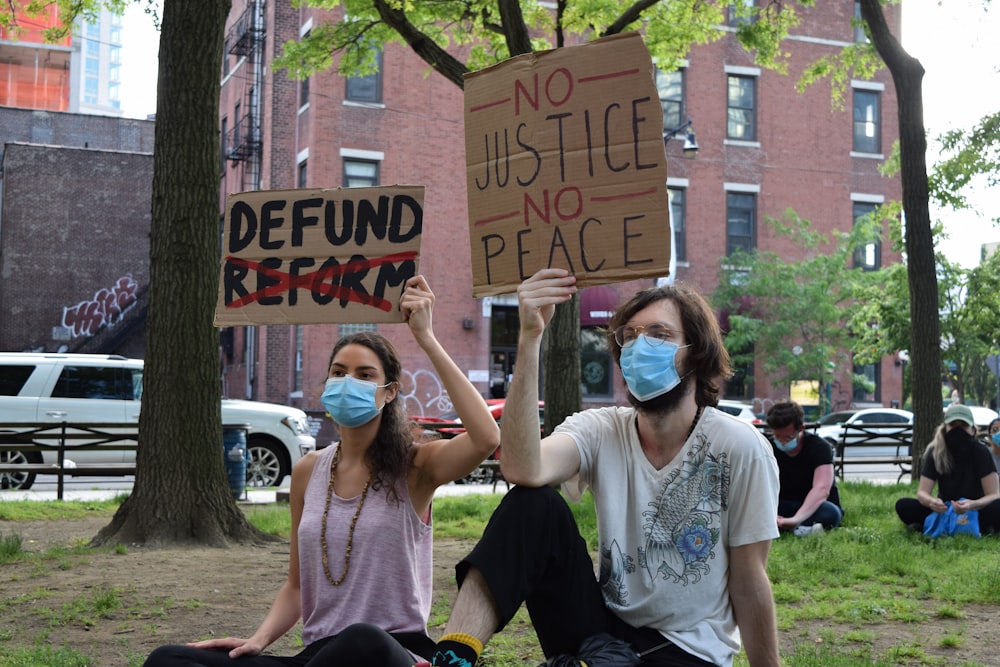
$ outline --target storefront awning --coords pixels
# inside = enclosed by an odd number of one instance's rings
[[[582,327],[593,326],[602,326],[607,324],[618,304],[618,299],[614,290],[607,286],[596,286],[583,289],[580,298],[580,323]]]

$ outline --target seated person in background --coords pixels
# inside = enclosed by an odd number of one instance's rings
[[[768,412],[766,420],[773,433],[772,444],[779,470],[780,484],[777,522],[779,530],[804,534],[818,524],[827,529],[838,527],[843,516],[833,465],[833,450],[827,441],[814,433],[804,431],[804,412],[800,405],[793,401],[777,402]]]
[[[997,471],[1000,472],[1000,418],[996,418],[990,423],[987,429],[987,443],[993,459]]]
[[[932,442],[928,445],[924,455],[916,498],[900,498],[896,504],[897,516],[911,529],[922,531],[926,517],[933,513],[945,512],[950,504],[958,514],[978,509],[980,533],[985,534],[1000,531],[1000,479],[988,451],[975,437],[974,419],[971,411],[966,405],[949,405]],[[930,495],[936,483],[938,487],[938,497]]]

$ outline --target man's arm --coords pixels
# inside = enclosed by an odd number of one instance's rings
[[[762,541],[746,545],[731,548],[730,555],[729,593],[750,667],[780,667],[774,600],[766,570],[770,541]]]
[[[813,515],[828,498],[832,487],[834,475],[833,463],[818,466],[814,469],[813,484],[797,513],[789,518],[788,522],[797,526]]]
[[[570,436],[549,436],[542,448],[538,410],[538,391],[540,347],[544,330],[554,313],[555,305],[569,300],[576,290],[574,277],[561,269],[542,269],[518,287],[520,327],[516,361],[501,420],[501,466],[505,479],[513,483],[528,486],[541,486],[566,479],[572,475],[579,466],[579,455]]]

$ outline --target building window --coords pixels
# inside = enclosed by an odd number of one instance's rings
[[[727,24],[732,27],[748,24],[754,22],[753,9],[755,5],[754,0],[739,0],[730,4],[727,11]]]
[[[371,332],[377,331],[377,327],[375,324],[367,323],[340,323],[338,326],[338,339],[350,335],[357,333],[370,331]]]
[[[301,393],[303,389],[302,383],[303,371],[304,325],[295,325],[294,329],[295,345],[294,375],[293,384],[293,391]]]
[[[365,76],[347,78],[345,98],[350,101],[374,103],[380,103],[382,99],[382,86],[383,54],[380,49],[376,55],[377,69],[376,73]]]
[[[732,366],[733,374],[725,380],[723,394],[726,399],[743,400],[754,399],[754,345],[751,343],[739,351],[731,351],[734,355],[738,354],[740,358],[746,361],[734,362]]]
[[[726,252],[727,256],[732,255],[737,251],[752,252],[756,245],[755,239],[756,235],[756,195],[752,193],[727,192],[727,223]]]
[[[853,94],[853,150],[857,152],[875,154],[881,154],[880,119],[880,95],[877,91],[854,89]]]
[[[755,91],[756,77],[729,74],[728,78],[727,95],[727,138],[732,139],[750,141],[756,141],[755,116]]]
[[[307,76],[299,82],[299,107],[301,108],[305,106],[309,103],[310,81],[310,77]]]
[[[686,118],[684,100],[684,70],[678,70],[669,72],[656,68],[655,82],[658,90],[662,110],[663,124],[664,133],[679,127]]]
[[[371,187],[379,185],[379,163],[374,161],[353,159],[345,158],[343,164],[344,172],[343,187]]]
[[[852,21],[854,37],[854,41],[857,43],[868,43],[868,38],[866,34],[864,21],[862,17],[861,3],[857,1],[854,4],[854,20]]]
[[[860,383],[856,382],[853,387],[852,394],[853,401],[858,402],[881,402],[880,383],[880,364],[855,365],[853,368],[854,374],[860,378],[864,378],[864,382]]]
[[[233,148],[239,147],[241,140],[241,105],[238,101],[234,106],[234,111],[233,144]]]
[[[613,393],[611,357],[607,349],[607,340],[602,327],[589,326],[582,327],[580,332],[581,376],[582,397],[611,397]]]
[[[220,133],[220,176],[224,177],[225,173],[228,149],[227,143],[228,123],[227,117],[221,118]]]
[[[855,268],[859,268],[868,271],[873,271],[880,268],[880,243],[876,241],[854,249],[853,262]],[[855,226],[863,219],[873,215],[876,210],[876,205],[872,203],[860,202],[853,202],[853,219]]]
[[[308,161],[304,160],[299,163],[297,169],[297,188],[305,188],[307,184],[307,162]]]
[[[673,228],[674,255],[677,262],[686,262],[686,190],[681,188],[676,188],[668,187],[668,198]]]

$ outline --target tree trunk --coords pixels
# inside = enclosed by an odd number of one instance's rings
[[[568,416],[580,410],[582,398],[581,391],[579,292],[571,300],[556,306],[554,314],[546,330],[543,353],[543,376],[545,409],[545,435],[549,433]]]
[[[219,158],[218,115],[222,47],[230,0],[166,0],[163,8],[158,79],[150,253],[150,299],[142,412],[140,421],[136,476],[132,494],[91,544],[136,543],[151,545],[194,543],[214,546],[269,539],[250,525],[230,494],[225,476],[221,428],[218,335],[212,324],[219,264]]]
[[[920,62],[907,53],[888,28],[879,0],[861,0],[862,15],[869,28],[873,43],[892,75],[897,95],[904,211],[905,217],[905,241],[911,313],[910,361],[914,419],[913,454],[914,460],[913,477],[919,476],[924,451],[942,418],[940,332],[938,290],[933,236],[928,205],[929,191],[926,164],[926,140],[922,109],[922,79],[925,72]]]

